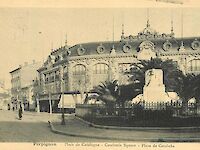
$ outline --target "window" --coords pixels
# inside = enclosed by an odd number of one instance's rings
[[[49,75],[47,74],[45,74],[45,82],[47,83],[49,80]]]
[[[86,67],[83,65],[79,64],[75,66],[74,66],[72,71],[73,77],[73,90],[80,90],[78,91],[83,90],[85,89],[86,79]]]
[[[132,64],[128,63],[120,63],[119,66],[119,73],[126,73],[130,72],[130,65]]]
[[[93,66],[93,87],[97,86],[102,82],[106,82],[104,81],[108,80],[109,74],[109,68],[107,64],[101,63],[99,63]]]
[[[93,70],[94,74],[108,74],[108,65],[104,64],[98,64],[94,65],[94,66]]]
[[[192,59],[189,63],[188,68],[189,71],[200,71],[200,59],[195,59],[193,61]]]
[[[55,79],[56,81],[60,80],[60,71],[58,70],[59,71],[55,71]]]
[[[128,74],[124,74],[126,73],[130,73],[131,64],[129,63],[121,63],[118,65],[119,69],[118,67],[119,71],[119,75],[120,73],[119,77],[118,82],[119,80],[119,84],[128,84],[129,82],[130,75]]]
[[[84,65],[76,65],[73,69],[73,75],[80,75],[85,74],[86,70]]]
[[[50,81],[48,82],[54,82],[54,72],[51,72],[50,75]]]

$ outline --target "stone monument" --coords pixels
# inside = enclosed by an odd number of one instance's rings
[[[163,71],[160,69],[150,69],[145,72],[145,84],[143,88],[143,100],[147,102],[164,102],[169,101],[169,98],[166,92],[165,91],[165,86],[163,82]]]

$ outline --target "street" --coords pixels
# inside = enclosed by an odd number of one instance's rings
[[[77,119],[72,115],[65,114],[66,125],[61,125],[61,114],[50,114],[42,112],[41,113],[33,112],[24,112],[22,120],[18,119],[18,111],[10,111],[0,110],[0,142],[117,142],[122,141],[120,142],[141,141],[155,142],[162,141],[172,141],[176,142],[180,141],[195,142],[199,141],[200,137],[200,133],[199,129],[177,130],[132,130],[120,130],[106,129],[102,129],[91,127],[81,121]],[[63,133],[67,133],[66,135],[53,133],[50,129],[48,122],[49,121],[53,122],[54,127]],[[72,135],[74,136],[67,136]]]
[[[89,142],[87,141],[94,142],[100,142],[104,140],[91,139],[75,137],[73,137],[62,135],[55,134],[51,132],[49,127],[47,121],[53,119],[55,120],[61,118],[57,114],[53,114],[51,115],[47,113],[42,113],[38,114],[35,112],[24,112],[22,120],[18,120],[17,116],[19,112],[15,111],[8,111],[0,110],[0,142]]]

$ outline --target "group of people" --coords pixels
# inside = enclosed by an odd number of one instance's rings
[[[23,111],[21,103],[20,102],[18,113],[19,120],[23,119],[22,118]],[[8,110],[10,110],[10,104],[8,104]],[[14,105],[12,108],[13,112],[15,109]],[[17,105],[16,108],[17,110]]]
[[[18,117],[20,121],[22,118],[23,111],[22,106],[21,104],[20,104],[18,112]],[[8,104],[8,110],[10,110],[10,104]],[[12,108],[13,112],[15,109],[14,105]],[[17,107],[16,108],[17,110]]]

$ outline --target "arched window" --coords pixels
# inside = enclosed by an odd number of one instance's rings
[[[97,86],[102,82],[106,82],[104,81],[108,80],[109,74],[109,66],[107,64],[101,63],[97,63],[99,64],[95,64],[93,67],[93,87]]]
[[[130,73],[131,65],[130,63],[119,63],[118,66],[119,76],[118,80],[120,84],[128,84],[129,82],[129,75],[126,73]]]
[[[58,81],[60,80],[60,71],[58,70],[56,71],[55,72],[55,80]]]
[[[50,73],[49,82],[54,82],[54,72],[52,72]]]
[[[108,72],[108,65],[106,64],[101,63],[94,65],[93,72],[96,74],[107,74]]]
[[[79,64],[75,66],[74,66],[72,70],[73,78],[73,90],[80,90],[78,91],[83,90],[85,89],[86,79],[86,67],[83,65]]]
[[[84,65],[79,64],[79,65],[74,66],[73,69],[73,75],[81,75],[86,72],[86,69]]]
[[[189,60],[188,70],[191,71],[200,71],[200,59],[194,59],[190,61]]]

